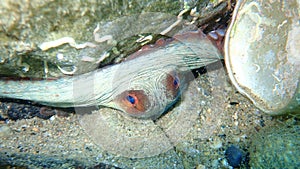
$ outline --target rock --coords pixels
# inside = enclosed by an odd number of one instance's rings
[[[0,126],[0,137],[5,137],[10,135],[12,131],[11,130],[8,126]]]
[[[222,147],[222,140],[221,139],[217,137],[218,138],[215,138],[210,146],[210,147],[214,149],[218,149]]]
[[[292,125],[288,125],[284,124],[284,125],[269,127],[261,129],[257,135],[253,137],[252,143],[249,149],[250,153],[250,167],[253,168],[298,168],[300,165],[300,141],[299,143],[300,137],[300,124]]]
[[[237,147],[233,145],[230,146],[226,149],[225,154],[227,160],[230,166],[235,167],[239,167],[244,159],[245,157],[244,152]]]

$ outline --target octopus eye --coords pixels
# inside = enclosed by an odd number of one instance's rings
[[[120,106],[120,108],[129,114],[134,115],[132,116],[137,116],[141,115],[147,111],[150,105],[149,99],[143,90],[128,90],[130,91],[125,91],[119,95],[117,97],[117,102]]]
[[[136,97],[137,96],[131,95],[129,94],[126,98],[128,102],[130,102],[133,106],[136,102],[137,101],[138,101]]]
[[[179,80],[178,76],[175,76],[173,80],[173,84],[175,89],[179,88],[180,83]]]
[[[168,95],[169,96],[173,98],[177,97],[178,93],[179,93],[180,85],[180,80],[178,75],[174,72],[173,72],[167,75],[167,77],[166,84],[167,82],[166,87]]]

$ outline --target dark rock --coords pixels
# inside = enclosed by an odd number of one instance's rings
[[[241,164],[244,158],[244,152],[237,147],[233,145],[232,145],[230,146],[229,146],[225,152],[225,155],[228,162],[230,166],[235,167],[239,167]]]
[[[47,107],[30,101],[24,100],[2,98],[1,98],[0,99],[0,109],[2,109],[3,113],[3,114],[7,115],[8,119],[15,120],[25,119],[29,119],[34,117],[38,117],[42,119],[48,119],[55,114],[59,116],[65,117],[69,115],[69,113],[74,112],[74,108],[59,108]],[[0,121],[5,121],[6,119],[7,118],[3,118],[0,114]]]

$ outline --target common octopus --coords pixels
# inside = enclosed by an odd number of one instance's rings
[[[118,64],[107,66],[89,73],[71,77],[65,77],[54,80],[33,80],[35,81],[25,80],[16,81],[14,80],[0,80],[0,96],[3,97],[21,99],[34,101],[45,105],[57,107],[70,107],[105,106],[120,110],[126,115],[133,117],[145,119],[155,119],[162,115],[168,108],[173,105],[187,86],[190,79],[188,75],[190,70],[202,67],[217,61],[222,58],[221,54],[215,45],[199,30],[175,35],[173,38],[163,40],[163,39],[158,40],[154,45],[147,45],[138,51],[132,54],[124,61]]]

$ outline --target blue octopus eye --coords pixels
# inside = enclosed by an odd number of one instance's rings
[[[177,88],[179,85],[179,81],[178,77],[175,77],[173,81],[173,85]]]
[[[129,94],[126,98],[128,102],[129,101],[131,104],[135,104],[136,101],[134,97],[130,95]]]

